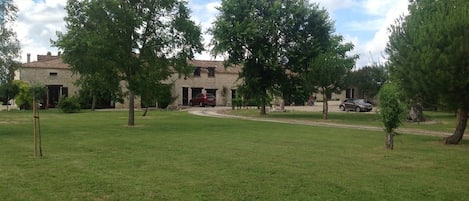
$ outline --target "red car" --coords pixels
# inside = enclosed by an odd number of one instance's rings
[[[216,97],[212,94],[208,93],[206,94],[201,94],[203,93],[199,94],[189,101],[191,106],[198,105],[201,107],[210,106],[215,107],[216,103]]]

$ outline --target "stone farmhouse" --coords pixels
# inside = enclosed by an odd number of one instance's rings
[[[172,75],[168,82],[173,83],[172,95],[177,98],[171,106],[188,106],[190,99],[200,93],[211,93],[215,95],[217,99],[217,105],[231,105],[232,100],[236,95],[236,91],[237,87],[240,83],[238,79],[240,68],[236,67],[225,68],[222,61],[213,61],[193,60],[188,62],[196,68],[192,75],[187,77],[181,77],[176,73]],[[45,106],[51,108],[55,107],[61,97],[73,96],[78,94],[79,88],[73,84],[78,78],[79,75],[72,73],[70,67],[61,60],[60,53],[57,55],[52,55],[49,53],[46,55],[37,55],[37,61],[31,62],[30,54],[27,55],[27,62],[23,64],[17,76],[19,80],[32,84],[37,83],[44,84],[48,89],[48,93],[43,102]],[[124,100],[124,103],[109,103],[110,107],[121,108],[128,108],[128,100]],[[135,103],[136,107],[140,107],[140,101],[136,99]]]
[[[17,74],[17,78],[20,80],[30,84],[42,84],[47,86],[48,90],[47,95],[42,102],[43,102],[45,107],[55,107],[61,97],[67,97],[76,93],[78,93],[78,89],[73,83],[77,80],[78,76],[73,74],[70,69],[68,65],[62,62],[61,56],[43,55],[37,55],[37,61],[31,63],[31,56],[29,53],[27,56],[27,63],[23,64],[19,71]]]
[[[174,83],[172,91],[172,95],[178,98],[170,105],[173,107],[179,107],[188,106],[192,98],[201,93],[211,93],[215,95],[219,106],[231,106],[232,100],[236,97],[237,87],[241,83],[238,76],[241,69],[240,66],[225,68],[222,61],[192,60],[188,62],[195,67],[193,74],[187,77],[182,77],[176,73],[169,78],[168,83]],[[60,53],[56,56],[49,53],[46,55],[37,55],[37,60],[32,62],[30,53],[27,56],[27,62],[23,64],[16,78],[27,83],[34,84],[36,83],[45,85],[48,89],[48,93],[43,102],[46,108],[51,108],[55,107],[59,100],[63,97],[78,95],[79,87],[75,86],[74,82],[78,79],[79,75],[72,73],[70,67],[61,60]],[[347,98],[355,97],[355,89],[349,89],[339,94],[333,94],[328,100],[343,100]],[[114,103],[110,101],[107,103],[107,107],[118,108],[128,108],[128,100],[124,99],[124,103]],[[322,95],[318,94],[312,94],[317,97],[316,101],[322,101]],[[140,100],[135,99],[135,107],[141,107]],[[309,104],[309,100],[305,100],[305,104]]]

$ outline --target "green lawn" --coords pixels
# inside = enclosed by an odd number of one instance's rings
[[[63,114],[52,110],[41,113],[41,123],[45,158],[33,159],[32,116],[31,112],[0,112],[0,200],[200,200],[382,200],[469,200],[469,143],[465,140],[462,145],[454,146],[442,145],[440,137],[400,135],[395,140],[395,150],[389,151],[384,148],[384,134],[380,132],[295,125],[193,116],[185,112],[151,111],[148,117],[136,117],[137,126],[132,128],[126,126],[127,112],[84,112],[76,114]]]
[[[363,112],[359,113],[353,112],[330,112],[328,115],[328,120],[322,120],[322,112],[308,112],[300,111],[278,112],[269,113],[265,116],[261,116],[258,110],[250,109],[252,110],[234,110],[227,112],[234,115],[237,115],[264,118],[287,119],[295,119],[318,122],[327,122],[344,124],[355,125],[360,125],[382,127],[383,124],[378,113],[374,112]],[[411,128],[452,133],[456,126],[456,117],[454,113],[432,112],[425,111],[424,114],[427,119],[427,122],[415,123],[404,122],[399,128]],[[469,134],[467,130],[465,134]]]

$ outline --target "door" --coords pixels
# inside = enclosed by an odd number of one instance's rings
[[[182,105],[186,106],[189,105],[189,88],[187,87],[183,87],[182,90]]]
[[[58,103],[59,99],[60,101],[61,91],[62,85],[49,85],[47,86],[48,90],[47,97],[47,102],[46,107],[49,108],[55,108]]]
[[[190,105],[195,105],[199,103],[196,103],[192,102],[192,99],[194,100],[195,100],[196,96],[202,93],[202,88],[191,88],[192,94],[191,100],[190,101]]]

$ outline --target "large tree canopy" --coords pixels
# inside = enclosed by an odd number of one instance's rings
[[[322,52],[315,58],[311,60],[307,74],[306,85],[307,87],[319,92],[323,95],[323,118],[328,119],[328,97],[333,93],[337,93],[347,87],[346,80],[347,76],[355,65],[355,60],[359,57],[356,55],[347,55],[347,53],[353,49],[353,43],[348,43],[342,44],[343,40],[341,36],[333,36],[330,45],[326,50]]]
[[[17,7],[13,4],[12,0],[2,0],[0,3],[0,84],[10,82],[14,79],[14,74],[15,70],[19,67],[19,63],[15,59],[19,57],[20,46],[15,33],[11,28],[11,24],[16,18]]]
[[[458,111],[458,123],[453,135],[446,139],[447,144],[456,144],[461,141],[466,127],[469,107],[469,4],[467,0],[442,1],[436,0],[413,0],[409,7],[409,15],[401,18],[391,28],[391,36],[386,51],[389,55],[389,68],[393,81],[398,82],[407,96],[415,100],[437,100],[446,106]]]
[[[165,1],[151,0],[68,0],[66,8],[68,15],[65,19],[68,33],[59,33],[55,45],[64,50],[63,57],[64,61],[70,64],[73,70],[79,74],[96,75],[108,75],[112,84],[121,84],[113,79],[117,77],[126,84],[125,88],[129,96],[129,126],[134,125],[134,96],[146,93],[141,88],[151,86],[159,86],[161,82],[167,79],[172,72],[188,73],[192,70],[186,61],[192,58],[196,52],[200,52],[203,48],[200,28],[191,22],[186,2],[178,0],[169,0]]]
[[[288,90],[293,89],[292,85],[300,85],[304,80],[303,74],[307,69],[307,64],[310,60],[318,55],[320,51],[328,47],[332,27],[332,23],[326,11],[318,8],[317,4],[311,4],[305,0],[282,1],[278,0],[269,1],[261,0],[223,0],[219,9],[220,13],[210,31],[213,35],[212,45],[214,54],[227,54],[226,64],[239,64],[244,65],[239,77],[243,79],[244,91],[249,92],[252,98],[256,98],[261,104],[261,113],[265,115],[265,108],[270,94],[281,95]]]

